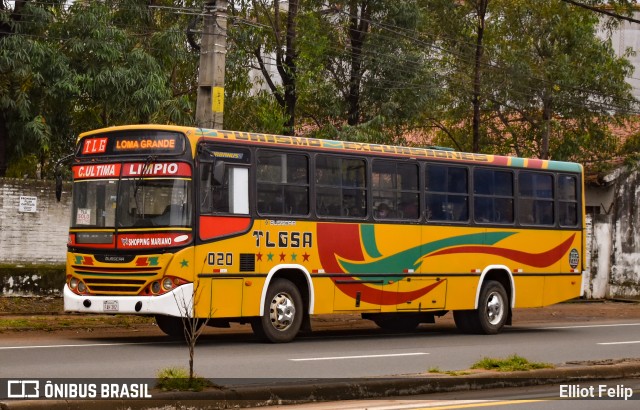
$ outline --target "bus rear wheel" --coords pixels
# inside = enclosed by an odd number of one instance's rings
[[[498,334],[504,326],[508,318],[509,312],[509,305],[507,293],[502,284],[496,281],[490,280],[483,285],[478,303],[478,309],[470,310],[454,311],[454,320],[458,329],[464,333],[483,334]]]
[[[251,325],[254,332],[259,338],[274,343],[284,343],[292,341],[298,333],[301,327],[303,316],[303,307],[302,298],[298,289],[292,282],[286,279],[276,279],[269,287],[266,296],[264,314],[252,322]]]

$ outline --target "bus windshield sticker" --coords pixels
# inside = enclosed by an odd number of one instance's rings
[[[80,207],[77,211],[76,222],[77,225],[91,225],[91,209],[81,208]]]

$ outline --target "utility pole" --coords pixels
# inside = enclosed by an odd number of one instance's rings
[[[206,3],[205,8],[204,26],[201,43],[200,54],[199,77],[196,112],[196,122],[199,127],[221,129],[223,128],[224,95],[227,25],[227,0],[217,0]]]

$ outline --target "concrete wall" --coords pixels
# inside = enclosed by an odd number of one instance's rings
[[[640,298],[640,207],[638,203],[640,196],[640,174],[637,170],[628,174],[623,174],[616,186],[616,200],[614,204],[614,211],[612,225],[612,244],[610,278],[610,294],[617,297],[634,298]]]
[[[604,185],[587,187],[586,195],[590,198],[608,198],[600,203],[599,214],[593,215],[591,230],[591,237],[588,245],[591,255],[589,278],[589,285],[586,289],[586,296],[590,298],[611,298],[640,299],[640,207],[638,203],[640,199],[640,173],[636,170],[629,170],[622,168],[613,172],[604,179]]]
[[[55,184],[51,181],[25,180],[18,179],[0,178],[0,265],[53,265],[65,263],[71,205],[70,184],[65,185],[61,202],[57,202],[55,198]],[[21,196],[36,198],[34,212],[25,212],[29,204],[23,200],[23,211],[20,210]]]

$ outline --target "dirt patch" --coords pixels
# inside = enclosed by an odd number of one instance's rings
[[[50,332],[71,330],[85,332],[93,332],[99,330],[108,330],[112,329],[125,330],[134,330],[144,328],[156,328],[152,317],[128,315],[96,315],[74,314],[64,312],[63,301],[61,297],[48,296],[44,297],[12,297],[0,297],[0,333],[35,332]]]
[[[11,296],[7,297],[0,297],[0,317],[8,315],[21,315],[25,314],[29,315],[38,314],[59,314],[63,313],[63,302],[61,297],[55,297],[51,296],[43,297],[28,297]]]

